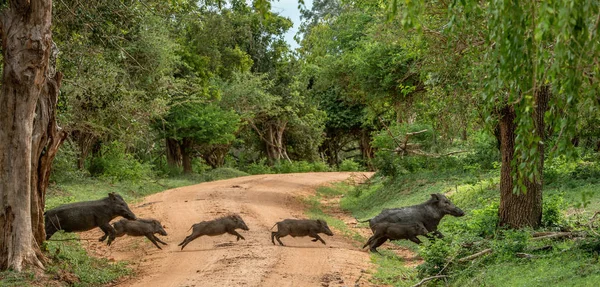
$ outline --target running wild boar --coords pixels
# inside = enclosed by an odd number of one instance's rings
[[[193,229],[192,234],[186,237],[178,246],[181,246],[181,251],[188,244],[195,239],[201,236],[205,235],[210,236],[214,236],[221,235],[225,233],[228,233],[237,237],[235,241],[239,241],[240,238],[244,240],[246,239],[237,232],[236,233],[235,229],[249,230],[249,229],[243,220],[239,215],[236,214],[223,217],[209,221],[203,221],[194,225],[189,229]]]
[[[389,209],[384,209],[380,214],[373,218],[368,220],[371,230],[375,233],[375,224],[386,222],[395,223],[420,223],[425,227],[428,232],[432,232],[441,239],[443,236],[437,229],[439,223],[443,217],[447,214],[457,217],[464,216],[464,212],[453,204],[447,197],[442,194],[437,193],[435,194],[431,194],[431,198],[426,202],[416,205],[406,207]]]
[[[112,224],[116,232],[115,235],[116,237],[120,237],[124,235],[135,236],[144,236],[150,240],[157,248],[162,249],[157,242],[158,242],[164,245],[168,245],[157,237],[153,234],[157,233],[163,236],[168,235],[159,221],[154,219],[143,219],[139,218],[136,220],[122,219]]]
[[[333,236],[332,232],[325,221],[320,219],[316,220],[285,219],[285,220],[276,223],[271,229],[276,225],[278,230],[277,232],[272,232],[271,235],[272,242],[275,246],[274,238],[278,241],[281,246],[285,246],[279,238],[289,235],[293,237],[298,237],[309,236],[313,238],[312,241],[315,242],[318,240],[325,244],[325,241],[317,234],[323,233],[329,236]]]
[[[63,230],[67,232],[86,231],[98,227],[105,233],[98,241],[103,241],[108,237],[108,246],[115,238],[115,231],[109,222],[118,216],[124,217],[135,221],[136,217],[127,204],[120,195],[113,193],[109,193],[108,197],[98,200],[73,203],[60,206],[49,210],[44,213],[45,221],[46,240],[48,240],[53,234],[59,230]]]
[[[375,225],[375,230],[374,235],[370,237],[363,247],[370,246],[370,252],[377,252],[376,248],[380,246],[388,240],[399,240],[406,239],[414,242],[420,245],[421,241],[416,237],[419,235],[426,235],[428,232],[426,228],[420,223],[414,223],[404,224],[383,222]]]

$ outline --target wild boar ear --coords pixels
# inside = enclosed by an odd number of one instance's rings
[[[114,192],[110,192],[109,194],[108,192],[109,198],[114,200],[115,199],[115,195]]]
[[[325,224],[325,222],[323,220],[319,219],[317,219],[317,223],[322,226],[326,225]]]
[[[439,201],[440,199],[438,194],[436,193],[432,194],[431,193],[431,198],[435,200],[435,201]]]

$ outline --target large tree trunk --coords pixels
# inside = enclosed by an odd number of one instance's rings
[[[370,171],[374,171],[375,169],[372,163],[372,159],[374,158],[374,151],[371,145],[371,130],[369,129],[364,128],[360,130],[359,143],[360,148],[363,159],[364,160],[367,167]]]
[[[191,156],[192,150],[192,141],[189,139],[184,138],[182,141],[180,151],[181,149],[183,168],[183,170],[185,174],[191,174],[192,172],[192,165],[191,160],[192,160]]]
[[[174,139],[166,138],[166,146],[167,164],[171,167],[178,167],[182,166],[182,154],[181,149],[179,143],[179,141]]]
[[[512,169],[513,166],[519,166],[520,162],[518,158],[515,165],[512,165],[515,151],[515,112],[512,106],[505,107],[501,112],[501,116],[499,125],[500,129],[502,162],[500,189],[501,195],[499,211],[499,224],[502,226],[508,226],[513,228],[532,227],[537,227],[541,224],[542,214],[542,197],[543,177],[542,177],[544,158],[544,145],[545,135],[544,114],[547,108],[549,97],[549,87],[543,87],[535,94],[535,105],[533,115],[536,135],[540,138],[538,145],[538,157],[536,158],[537,172],[531,181],[526,177],[522,178],[526,193],[519,192],[513,193],[514,184]]]
[[[52,69],[48,69],[53,46],[51,31],[52,1],[33,0],[29,1],[13,0],[1,15],[2,48],[4,59],[3,82],[0,100],[0,269],[4,270],[9,268],[20,271],[28,265],[43,267],[39,244],[44,240],[43,213],[45,194],[51,162],[64,136],[57,129],[54,116],[61,75]]]

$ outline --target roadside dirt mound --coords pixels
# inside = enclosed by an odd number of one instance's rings
[[[276,246],[271,243],[270,228],[277,222],[286,218],[304,218],[304,207],[299,199],[313,193],[316,187],[325,183],[347,180],[367,179],[370,173],[335,172],[247,176],[234,179],[211,182],[169,190],[148,197],[142,202],[131,207],[138,217],[160,219],[169,235],[160,238],[169,244],[160,250],[144,238],[127,236],[116,239],[109,248],[103,243],[92,241],[82,243],[92,254],[114,260],[126,260],[133,263],[137,276],[116,285],[121,286],[323,286],[370,286],[368,270],[372,269],[368,253],[357,248],[358,244],[338,235],[330,237],[321,235],[328,245],[313,242],[307,237],[285,237],[281,240],[288,246]],[[236,242],[234,236],[228,234],[212,237],[204,236],[192,241],[182,252],[177,245],[189,234],[192,224],[222,216],[231,213],[239,213],[249,227],[249,231],[237,230],[247,239]],[[103,233],[97,229],[82,234],[82,238],[98,238]]]

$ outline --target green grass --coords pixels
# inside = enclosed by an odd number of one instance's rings
[[[71,241],[50,241],[46,242],[47,252],[52,260],[50,264],[46,267],[46,272],[56,278],[67,281],[66,283],[71,286],[99,286],[104,284],[116,282],[120,278],[132,274],[132,269],[129,267],[127,262],[111,262],[106,259],[89,256],[87,252],[76,239]],[[79,235],[59,232],[53,236],[53,240],[60,240],[78,238]]]
[[[30,271],[16,272],[9,270],[0,272],[0,286],[7,287],[25,287],[34,286],[40,284],[34,273]]]
[[[99,199],[107,196],[108,192],[115,192],[119,194],[129,203],[134,203],[149,195],[169,189],[211,181],[233,178],[247,175],[249,174],[230,168],[221,168],[208,171],[200,175],[195,174],[170,178],[156,179],[135,182],[131,181],[109,182],[103,180],[91,178],[85,178],[55,185],[51,185],[48,191],[46,201],[46,209],[50,209],[67,203]]]
[[[343,183],[337,183],[330,186],[322,186],[317,188],[315,196],[311,196],[303,200],[307,208],[307,216],[312,219],[322,219],[326,221],[328,225],[334,228],[340,232],[342,236],[361,242],[367,240],[356,232],[352,230],[341,220],[330,215],[332,207],[323,205],[321,201],[337,197],[347,192],[353,187]]]
[[[465,264],[450,262],[442,274],[449,275],[447,281],[429,282],[427,286],[596,286],[600,275],[600,265],[598,261],[599,248],[585,251],[571,240],[538,242],[529,240],[531,230],[513,232],[498,231],[495,226],[499,196],[499,172],[461,171],[463,170],[421,171],[392,178],[374,177],[369,183],[356,188],[348,188],[338,191],[345,195],[339,205],[360,220],[371,218],[385,208],[401,207],[421,203],[429,198],[429,194],[438,192],[451,194],[450,198],[455,204],[466,212],[466,216],[460,218],[445,216],[438,228],[449,238],[433,245],[426,240],[419,246],[407,241],[394,242],[418,253],[427,260],[439,260],[443,266],[448,260],[467,256],[489,247],[493,249],[495,253]],[[582,230],[581,223],[586,223],[592,213],[600,209],[600,181],[593,177],[583,179],[571,177],[572,173],[560,174],[546,181],[544,189],[544,203],[555,203],[563,218],[559,223],[564,227]],[[372,255],[372,260],[379,266],[372,279],[377,284],[388,284],[396,286],[411,286],[422,278],[438,274],[441,266],[423,264],[416,269],[405,267],[402,259],[382,249],[384,256]],[[523,259],[515,256],[515,252],[526,252],[542,245],[553,245],[553,251],[537,255],[535,259]],[[549,227],[545,230],[557,230],[557,227]],[[474,246],[465,249],[464,244]]]

